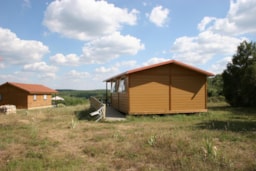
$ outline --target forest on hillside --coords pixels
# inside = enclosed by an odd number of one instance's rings
[[[88,103],[89,98],[92,96],[96,97],[100,99],[105,99],[106,94],[106,90],[101,89],[99,90],[80,90],[62,89],[58,89],[58,96],[59,96],[65,99],[64,101],[60,101],[56,102],[59,104],[63,104],[69,106],[71,105],[84,104]]]

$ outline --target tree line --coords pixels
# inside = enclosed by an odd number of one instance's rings
[[[88,99],[92,96],[96,97],[100,99],[106,98],[105,97],[106,90],[75,90],[63,89],[59,89],[58,92],[58,96],[60,96],[64,98],[66,100],[62,101],[57,101],[56,103],[65,105],[69,106],[81,104],[85,104],[89,103]]]
[[[232,106],[239,107],[256,107],[256,42],[250,42],[244,41],[241,42],[232,58],[232,61],[228,63],[226,68],[222,74],[218,74],[214,77],[208,79],[208,97],[213,98],[213,97],[218,98],[224,97],[227,102]]]

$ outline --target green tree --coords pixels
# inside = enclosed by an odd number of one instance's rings
[[[222,74],[223,80],[223,93],[228,103],[233,106],[256,106],[256,98],[255,100],[256,94],[256,43],[250,42],[249,44],[247,41],[243,41],[237,48],[237,52],[236,53],[233,57],[231,63],[228,63],[227,68]]]
[[[213,77],[208,78],[208,97],[214,97],[223,96],[223,82],[222,75],[218,74]]]

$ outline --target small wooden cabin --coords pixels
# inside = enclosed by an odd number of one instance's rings
[[[207,112],[207,76],[213,76],[213,74],[195,67],[174,60],[170,60],[165,62],[160,63],[131,70],[105,80],[106,84],[106,89],[108,89],[108,84],[111,84],[110,105],[120,111],[127,114],[161,114],[184,113]]]
[[[1,85],[0,86],[0,105],[5,105],[9,104],[11,105],[15,105],[17,109],[28,109],[39,108],[48,107],[52,106],[52,94],[58,93],[56,92],[58,91],[49,88],[42,85],[34,84],[27,84],[11,82],[7,82]]]

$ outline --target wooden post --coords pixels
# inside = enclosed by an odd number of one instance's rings
[[[103,104],[103,121],[106,117],[106,110],[107,112],[106,108],[106,104]]]
[[[107,93],[108,85],[107,87],[108,82],[106,80],[106,93],[105,91],[106,98],[105,103],[107,106],[108,102],[108,91]]]

